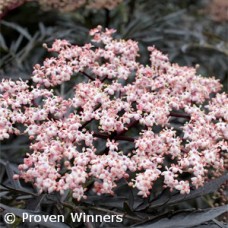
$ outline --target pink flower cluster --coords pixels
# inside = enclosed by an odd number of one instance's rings
[[[0,19],[4,14],[5,12],[13,9],[25,3],[26,0],[0,0]]]
[[[113,9],[123,1],[124,0],[88,0],[90,1],[82,0],[60,0],[62,1],[56,0],[0,0],[0,17],[2,17],[6,11],[9,11],[24,4],[28,2],[37,2],[44,10],[57,9],[60,11],[64,12],[68,12],[73,11],[81,7],[85,7],[91,9],[103,9],[105,8],[111,10]]]
[[[60,0],[62,1],[56,0],[37,0],[44,10],[45,9],[57,9],[64,12],[72,11],[85,6],[86,8],[93,9],[103,9],[105,8],[111,10],[113,9],[123,1],[124,0]],[[32,0],[28,0],[30,1]]]
[[[87,8],[94,9],[100,9],[105,8],[111,10],[118,6],[122,1],[123,3],[123,0],[90,0],[88,4],[89,5],[86,5]]]
[[[20,134],[28,133],[31,143],[30,147],[33,152],[24,159],[24,163],[19,166],[20,174],[15,176],[34,183],[41,192],[49,192],[58,191],[63,194],[66,189],[71,189],[73,197],[79,200],[86,197],[86,182],[94,180],[94,191],[98,194],[114,194],[114,189],[122,178],[126,179],[129,185],[138,189],[138,194],[147,197],[157,179],[162,179],[165,187],[178,190],[181,194],[190,193],[190,186],[201,187],[207,179],[209,170],[224,170],[222,153],[228,149],[227,142],[228,122],[228,98],[225,93],[215,94],[221,89],[221,85],[215,78],[205,78],[197,74],[194,68],[184,67],[170,63],[168,57],[153,47],[149,47],[151,64],[146,67],[138,62],[139,50],[137,42],[130,40],[118,40],[113,38],[114,30],[108,29],[104,30],[99,26],[89,32],[93,41],[83,46],[72,45],[65,40],[56,40],[48,51],[56,53],[56,57],[47,58],[42,65],[35,65],[32,79],[36,85],[30,87],[27,82],[19,81],[3,80],[0,84],[0,90],[2,94],[0,98],[0,140],[7,139],[11,133]],[[75,84],[73,97],[67,99],[59,95],[51,88],[61,85],[79,75],[84,77],[84,81]],[[171,120],[176,117],[181,117],[187,119],[182,127],[177,129],[172,127]],[[106,140],[106,149],[102,152],[95,147],[96,140]],[[134,149],[128,150],[122,150],[119,142],[125,140],[132,144]],[[23,133],[16,129],[17,123],[23,124],[26,128]],[[90,130],[90,123],[97,123],[97,130]],[[138,132],[131,138],[131,130],[134,126]],[[160,126],[160,131],[155,133],[154,126]],[[191,177],[187,179],[182,177],[186,173]],[[210,99],[213,94],[214,98]]]
[[[44,10],[57,9],[63,12],[67,12],[72,11],[81,7],[86,4],[86,0],[60,0],[62,1],[56,0],[34,0],[37,1],[39,4]],[[30,1],[32,0],[28,0]]]
[[[228,20],[228,16],[227,12],[228,6],[228,2],[225,0],[213,0],[209,2],[206,8],[205,13],[209,14],[212,18],[214,20],[218,22],[227,22]]]

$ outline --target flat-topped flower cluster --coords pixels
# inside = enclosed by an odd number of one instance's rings
[[[10,134],[28,134],[31,141],[30,147],[33,152],[24,159],[24,163],[19,166],[20,174],[14,176],[33,183],[42,192],[49,192],[58,191],[63,194],[66,189],[72,189],[73,197],[79,200],[86,197],[86,182],[94,180],[93,189],[97,194],[114,194],[114,190],[120,180],[124,178],[130,186],[135,187],[139,190],[138,194],[147,197],[158,179],[162,179],[165,187],[178,190],[183,194],[189,193],[191,186],[198,188],[208,180],[208,174],[209,170],[223,171],[224,167],[222,153],[227,150],[228,126],[228,96],[224,93],[216,93],[221,89],[221,85],[215,78],[204,78],[196,74],[196,69],[169,63],[169,58],[153,47],[149,47],[151,65],[143,66],[138,60],[140,56],[137,42],[130,40],[118,40],[113,38],[114,29],[108,29],[104,30],[99,26],[89,32],[93,40],[83,46],[72,45],[67,40],[56,40],[50,49],[45,45],[48,51],[56,53],[55,57],[47,58],[42,65],[35,65],[32,79],[36,85],[30,86],[28,82],[20,81],[3,80],[0,84],[0,140],[9,138]],[[85,77],[83,81],[75,84],[73,97],[65,98],[55,93],[54,88],[80,75]],[[182,127],[177,129],[173,128],[170,120],[176,116],[187,119]],[[106,141],[106,149],[100,152],[96,146],[96,141],[101,138]],[[124,140],[133,145],[133,149],[122,150],[119,143]],[[16,128],[18,123],[25,125],[25,130],[21,132]],[[98,124],[96,130],[90,130],[90,123]],[[132,136],[131,129],[137,127],[138,133]],[[154,126],[159,126],[160,130],[155,133]],[[185,178],[183,174],[188,174],[189,178]]]

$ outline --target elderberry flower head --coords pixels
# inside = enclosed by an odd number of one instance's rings
[[[195,68],[185,67],[170,63],[168,57],[153,47],[149,47],[151,62],[149,66],[145,66],[138,62],[139,50],[137,42],[130,40],[118,40],[113,38],[114,29],[103,29],[99,26],[89,32],[92,37],[92,42],[81,46],[73,45],[65,40],[56,40],[51,47],[46,49],[50,52],[55,52],[55,57],[47,58],[42,65],[35,65],[32,78],[35,86],[29,86],[28,82],[4,80],[0,83],[0,140],[8,139],[10,134],[28,134],[31,141],[30,152],[19,167],[20,172],[18,177],[31,182],[42,192],[49,192],[58,191],[63,194],[66,189],[71,189],[73,197],[78,200],[86,197],[86,182],[94,180],[94,191],[98,194],[113,194],[119,180],[124,179],[129,182],[129,186],[137,188],[141,197],[147,197],[158,179],[163,180],[163,186],[171,189],[176,189],[182,194],[188,194],[191,186],[200,187],[208,180],[208,171],[213,170],[219,173],[224,169],[224,160],[221,152],[227,151],[227,136],[228,128],[227,121],[228,99],[225,93],[217,93],[221,88],[221,84],[214,78],[204,78],[196,73]],[[75,85],[73,97],[63,98],[52,89],[79,76],[85,78]],[[172,120],[175,116],[186,119],[185,123],[178,130],[172,127]],[[97,144],[99,140],[107,140],[102,151]],[[25,125],[25,131],[20,132],[16,127],[18,123]],[[131,145],[131,149],[122,146],[121,141],[126,141]],[[184,172],[190,175],[189,179],[183,179]],[[95,128],[90,127],[91,122],[95,124]]]

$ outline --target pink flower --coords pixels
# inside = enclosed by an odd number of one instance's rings
[[[94,180],[94,191],[98,194],[113,194],[119,180],[124,179],[129,182],[129,186],[135,187],[139,190],[138,194],[144,197],[149,196],[155,182],[160,179],[165,187],[179,190],[182,195],[190,192],[189,184],[193,184],[196,188],[203,185],[212,170],[218,175],[225,169],[223,151],[227,150],[227,108],[228,102],[226,93],[218,94],[206,104],[207,112],[204,108],[204,103],[210,99],[210,94],[218,92],[222,85],[213,78],[205,78],[197,76],[195,68],[183,67],[170,63],[168,57],[153,47],[149,47],[151,66],[144,66],[137,61],[139,50],[137,43],[131,40],[117,40],[112,37],[114,29],[107,29],[103,31],[101,25],[89,32],[92,37],[93,45],[89,43],[83,46],[71,45],[67,40],[56,40],[50,49],[46,47],[49,52],[56,52],[56,57],[47,58],[42,65],[35,65],[33,75],[34,86],[29,86],[28,82],[5,80],[0,81],[0,140],[7,140],[11,134],[28,134],[31,141],[30,148],[32,152],[24,160],[24,164],[19,165],[19,177],[31,182],[41,192],[49,192],[57,191],[62,194],[68,189],[72,190],[72,195],[77,201],[86,198],[86,190],[85,186],[88,181]],[[79,74],[85,78],[76,84],[71,98],[65,98],[51,88],[64,83]],[[187,119],[182,126],[177,128],[172,125],[172,118],[179,117]],[[192,176],[189,180],[182,180],[181,173],[187,173]],[[121,141],[129,142],[130,147],[123,148]],[[24,131],[16,128],[17,124],[24,125]],[[132,82],[127,82],[131,76]]]
[[[189,182],[187,181],[180,181],[175,187],[176,189],[180,191],[181,194],[189,194],[190,192]]]

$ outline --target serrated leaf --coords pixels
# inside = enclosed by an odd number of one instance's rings
[[[114,207],[122,209],[123,208],[123,204],[127,199],[126,197],[122,197],[116,196],[118,197],[104,196],[88,196],[87,200],[86,198],[86,203],[90,203],[96,205],[104,206],[109,207]]]
[[[46,29],[43,23],[41,22],[39,22],[39,28],[42,36],[44,37],[46,34]]]
[[[38,196],[36,193],[28,191],[28,190],[23,188],[19,189],[15,189],[6,185],[3,185],[2,183],[2,187],[8,191],[16,192],[18,194],[30,195],[34,196]]]
[[[190,190],[190,194],[186,194],[184,195],[177,193],[172,193],[167,189],[163,190],[163,192],[154,200],[153,200],[149,203],[140,204],[135,210],[138,211],[142,211],[148,208],[154,208],[176,204],[181,202],[189,200],[209,194],[215,192],[222,184],[228,180],[228,174],[226,174],[222,176],[213,180],[212,180],[204,185],[204,186],[194,190]]]
[[[6,44],[5,40],[1,33],[0,34],[0,46],[3,50],[7,51],[8,49],[7,45]]]
[[[10,47],[10,51],[14,53],[16,53],[21,44],[23,39],[23,35],[21,33],[20,35],[16,41],[14,43],[13,41]]]
[[[124,202],[123,207],[124,211],[128,214],[132,216],[135,216],[135,214],[131,209],[127,202]]]
[[[176,193],[172,195],[170,194],[168,190],[163,193],[158,199],[150,203],[150,208],[154,208],[159,207],[165,205],[165,206],[175,204],[181,202],[199,197],[215,192],[224,182],[228,181],[228,176],[227,174],[223,176],[222,176],[211,181],[205,184],[204,185],[203,187],[193,190],[191,190],[189,194],[183,195]],[[146,208],[144,207],[140,207],[142,208],[137,208],[137,210],[142,210]]]
[[[29,40],[33,39],[32,38],[30,34],[28,33],[27,29],[24,28],[17,24],[12,22],[2,21],[1,20],[1,24],[2,24],[8,27],[15,29],[17,31]]]
[[[182,9],[182,10],[177,11],[169,14],[163,17],[161,17],[157,20],[154,22],[157,23],[163,21],[169,21],[174,18],[180,17],[182,15],[186,12],[186,9]]]
[[[15,180],[13,177],[14,173],[12,168],[11,167],[12,165],[8,162],[6,162],[6,166],[5,167],[7,175],[10,181],[10,182],[15,189],[22,189],[22,187],[19,181],[20,180]]]
[[[204,185],[204,186],[194,190],[191,190],[190,194],[180,195],[182,194],[177,194],[171,197],[165,205],[169,205],[181,202],[199,197],[201,197],[201,196],[215,192],[224,182],[228,180],[228,174],[226,174],[209,182]],[[159,198],[159,199],[155,201],[151,204],[150,208],[152,208],[163,205],[165,202],[161,199],[163,198]],[[164,200],[167,201],[167,199]]]
[[[133,227],[154,228],[168,228],[172,227],[179,228],[186,228],[196,226],[213,219],[226,212],[227,212],[228,206],[228,205],[227,205],[219,207],[202,210],[195,211],[188,213],[190,212],[181,212],[174,215],[170,218],[163,218],[157,221],[151,220],[153,221],[147,221],[134,226]]]
[[[128,185],[124,180],[122,185],[121,183],[117,188],[116,186],[115,192],[117,196],[122,197],[126,197],[128,206],[130,207],[130,210],[133,210],[134,202],[135,199],[134,198],[133,189],[130,187]]]
[[[46,196],[46,194],[42,194],[38,196],[34,199],[33,197],[31,200],[29,200],[27,204],[26,209],[36,211],[40,211],[41,204],[42,202]]]

